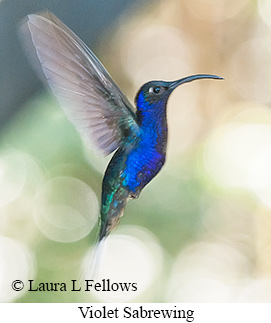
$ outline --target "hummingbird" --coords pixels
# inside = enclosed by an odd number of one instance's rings
[[[220,76],[208,74],[196,74],[173,81],[150,81],[143,85],[139,90],[135,98],[135,109],[94,54],[81,39],[77,36],[53,14],[49,12],[27,15],[26,28],[36,58],[50,88],[62,107],[67,117],[79,132],[87,143],[91,142],[104,156],[115,152],[107,167],[103,179],[101,200],[99,241],[103,241],[118,224],[128,200],[138,198],[143,189],[159,172],[165,163],[166,155],[168,131],[167,118],[167,105],[170,95],[179,85],[199,79],[224,79]]]

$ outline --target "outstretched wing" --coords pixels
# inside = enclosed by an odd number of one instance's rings
[[[127,139],[132,140],[136,135],[138,131],[138,127],[134,111],[132,106],[105,69],[101,63],[88,47],[66,26],[50,12],[46,12],[39,15],[28,15],[28,19],[26,25],[32,44],[35,48],[36,54],[48,83],[54,94],[60,103],[69,120],[71,121],[87,142],[92,141],[100,151],[106,155],[110,153],[120,146]]]

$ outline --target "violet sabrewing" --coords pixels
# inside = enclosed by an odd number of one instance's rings
[[[65,25],[50,12],[46,12],[38,15],[29,15],[25,25],[35,57],[39,62],[48,84],[61,105],[68,118],[88,143],[91,141],[105,156],[116,150],[105,172],[102,185],[100,241],[106,237],[117,225],[123,213],[127,200],[137,198],[142,190],[156,175],[165,163],[168,131],[166,111],[168,99],[173,90],[179,85],[199,79],[222,79],[222,77],[206,74],[192,75],[173,82],[157,81],[152,81],[143,85],[138,92],[135,99],[136,111],[92,51]]]

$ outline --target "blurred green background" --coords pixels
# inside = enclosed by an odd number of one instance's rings
[[[11,281],[21,279],[28,288],[27,280],[34,279],[36,287],[41,282],[66,282],[70,287],[70,280],[79,278],[96,239],[102,177],[108,160],[97,156],[87,149],[47,88],[37,88],[34,94],[26,73],[25,80],[28,88],[12,108],[13,113],[2,114],[0,144],[0,301],[5,302],[265,302],[271,301],[271,113],[271,5],[269,0],[197,0],[121,1],[114,0],[116,11],[109,14],[108,2],[103,2],[98,15],[95,10],[96,2],[76,1],[78,8],[71,7],[64,1],[57,1],[58,9],[49,1],[29,2],[26,14],[49,9],[79,34],[98,56],[131,101],[142,84],[153,79],[174,80],[190,74],[209,73],[225,76],[225,81],[199,81],[179,87],[171,97],[168,106],[169,139],[167,161],[162,171],[143,191],[139,199],[129,202],[119,226],[107,240],[99,276],[114,282],[136,282],[138,287],[137,292],[45,292],[11,291]],[[9,87],[4,91],[11,97],[7,102],[16,102],[16,87]],[[89,39],[82,36],[92,32],[88,26],[96,22],[100,24]],[[2,8],[12,1],[2,0],[0,4]],[[26,71],[36,81],[28,65]],[[78,20],[82,28],[73,28]],[[21,51],[21,61],[27,64]],[[101,25],[101,17],[107,22]]]

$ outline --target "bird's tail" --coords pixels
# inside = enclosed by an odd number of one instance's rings
[[[83,282],[84,278],[87,279],[91,278],[93,279],[98,278],[98,275],[101,271],[101,267],[103,252],[104,247],[106,238],[113,229],[116,228],[120,220],[123,215],[124,209],[127,199],[120,202],[118,210],[111,210],[110,214],[106,213],[101,215],[101,221],[99,234],[98,241],[94,247],[91,253],[90,258],[89,255],[86,261],[80,278],[80,282]]]
[[[83,269],[80,278],[80,283],[81,283],[86,279],[94,279],[92,280],[98,279],[98,276],[101,271],[101,268],[103,253],[105,243],[105,239],[101,240],[99,240],[94,247],[93,246],[90,256],[88,253],[86,260],[83,265]]]
[[[101,220],[101,224],[99,236],[99,242],[100,242],[106,238],[110,233],[112,230],[116,228],[120,220],[120,219],[123,215],[124,211],[124,206],[123,208],[113,213],[114,214],[109,217],[107,215],[107,219],[104,221],[105,220]]]

